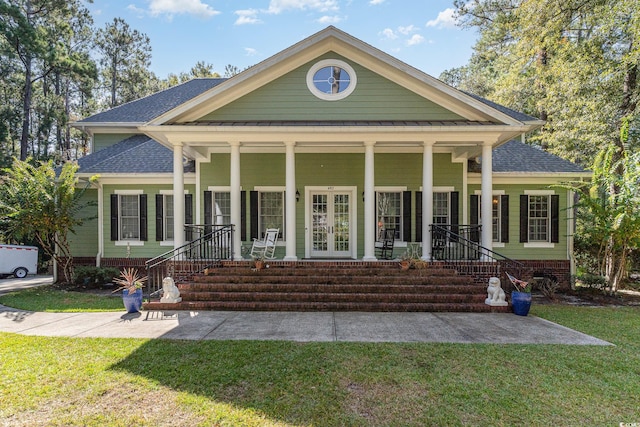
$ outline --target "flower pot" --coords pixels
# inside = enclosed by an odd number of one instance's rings
[[[511,295],[512,303],[512,307],[514,314],[522,316],[527,316],[530,309],[531,303],[531,293],[525,292],[520,292],[514,291]]]
[[[264,261],[262,260],[256,260],[254,264],[255,264],[255,266],[256,270],[260,270],[264,269],[265,265]]]
[[[399,261],[400,269],[404,271],[409,270],[410,266],[410,262],[408,261]]]
[[[142,305],[142,300],[143,294],[141,289],[138,289],[134,292],[130,294],[128,290],[124,288],[122,297],[125,308],[128,313],[134,313],[139,312]]]

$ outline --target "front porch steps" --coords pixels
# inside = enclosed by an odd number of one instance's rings
[[[176,304],[165,304],[155,300],[144,304],[146,310],[197,310],[278,311],[369,311],[416,312],[509,312],[511,307],[491,307],[483,303],[486,297],[486,284],[476,284],[471,277],[458,275],[455,270],[432,266],[426,268],[401,271],[396,262],[293,262],[276,261],[268,263],[270,267],[257,272],[251,262],[229,262],[210,270],[208,274],[195,275],[188,280],[177,282],[183,301]]]

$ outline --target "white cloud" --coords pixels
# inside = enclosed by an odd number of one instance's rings
[[[134,13],[139,16],[143,16],[145,14],[145,10],[137,7],[137,6],[133,4],[129,4],[126,9]]]
[[[308,9],[322,12],[335,11],[339,10],[337,0],[271,0],[267,11],[268,13],[277,14],[287,10],[304,10]]]
[[[385,28],[380,34],[387,39],[394,40],[392,39],[397,39],[398,37],[391,28]]]
[[[440,12],[435,20],[431,20],[426,23],[426,27],[449,28],[455,28],[457,21],[454,15],[454,9],[448,8]]]
[[[382,4],[385,0],[370,0],[369,4],[374,5]]]
[[[399,26],[397,31],[404,35],[407,35],[418,30],[414,25],[410,25],[408,26]]]
[[[258,10],[254,9],[248,9],[246,10],[238,10],[234,12],[238,17],[235,23],[235,25],[255,24],[263,22],[258,18]]]
[[[211,17],[220,13],[207,4],[202,2],[201,0],[149,0],[149,11],[152,16],[166,15],[169,17],[180,14],[189,14],[202,17]]]
[[[244,48],[245,52],[245,55],[248,56],[254,56],[258,54],[258,52],[257,50],[253,48],[246,47]]]
[[[317,22],[323,24],[334,24],[338,23],[342,21],[341,17],[336,15],[332,16],[325,15],[318,19]]]
[[[411,38],[407,40],[407,45],[410,46],[417,45],[422,43],[425,41],[424,37],[418,34],[414,34]]]

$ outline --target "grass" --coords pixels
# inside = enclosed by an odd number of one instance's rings
[[[52,285],[46,285],[38,287],[26,289],[10,293],[0,296],[0,304],[7,306],[24,310],[46,312],[85,312],[108,311],[123,311],[123,304],[119,294],[106,296],[82,292],[65,291],[58,289]]]
[[[638,309],[557,306],[534,306],[531,313],[617,344],[611,346],[415,344],[310,343],[227,341],[196,342],[157,340],[48,338],[0,333],[0,420],[9,425],[85,425],[90,426],[161,425],[297,426],[480,425],[617,425],[622,422],[640,422],[636,401],[640,384],[640,315]]]

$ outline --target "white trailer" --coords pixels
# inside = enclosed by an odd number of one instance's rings
[[[23,278],[30,274],[36,275],[37,271],[38,253],[38,248],[32,246],[10,245],[0,244],[0,276],[13,275],[18,278]]]

